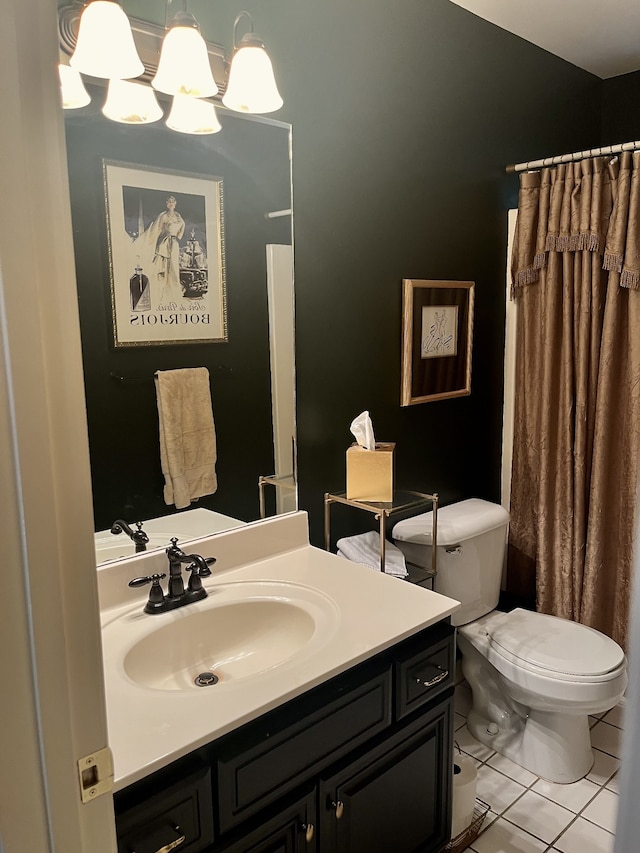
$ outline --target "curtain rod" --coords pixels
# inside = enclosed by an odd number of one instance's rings
[[[506,165],[506,173],[515,173],[524,171],[540,169],[544,167],[585,159],[598,156],[619,154],[624,151],[631,151],[640,149],[640,140],[638,141],[625,143],[580,151],[517,164]]]

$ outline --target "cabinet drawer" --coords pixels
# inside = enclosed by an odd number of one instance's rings
[[[382,731],[391,723],[392,686],[391,668],[386,666],[372,675],[370,667],[347,679],[340,677],[318,688],[302,700],[290,703],[284,711],[275,711],[235,734],[219,750],[216,763],[219,799],[219,829],[224,832],[310,778],[318,769]]]
[[[210,768],[202,769],[167,787],[161,792],[145,799],[115,817],[118,840],[118,853],[156,853],[161,850],[175,849],[185,853],[199,853],[209,847],[213,841],[212,797]]]
[[[420,649],[415,649],[395,663],[396,671],[395,707],[396,719],[401,719],[432,700],[454,684],[455,670],[455,630],[447,625],[448,631],[438,641]]]

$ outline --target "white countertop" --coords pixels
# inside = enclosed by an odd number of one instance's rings
[[[102,595],[103,638],[109,741],[114,758],[116,791],[121,789],[351,667],[450,615],[458,606],[458,602],[431,591],[375,571],[305,544],[306,516],[300,512],[281,519],[271,519],[197,543],[197,552],[206,556],[222,554],[213,576],[204,582],[210,598],[158,616],[141,613],[149,589],[125,593],[120,601],[114,593]],[[306,590],[313,607],[316,599],[322,606],[321,628],[299,654],[264,672],[206,688],[162,689],[141,686],[127,675],[122,663],[126,651],[145,633],[195,613],[198,608],[214,606],[242,584],[255,585],[263,582],[286,584],[293,590]],[[160,554],[153,564],[133,558],[114,565],[118,588],[126,587],[123,578],[165,569],[156,561],[167,558]],[[251,562],[239,563],[238,552],[246,549]],[[263,559],[254,559],[260,551],[261,536],[265,544]],[[102,574],[103,589],[109,578]]]

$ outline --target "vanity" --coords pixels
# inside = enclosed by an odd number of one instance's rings
[[[342,851],[350,853],[440,851],[448,841],[451,807],[455,633],[448,621],[458,602],[403,581],[382,574],[309,546],[306,513],[293,513],[188,543],[184,551],[218,559],[205,585],[209,597],[176,611],[153,616],[142,612],[147,592],[126,586],[131,577],[166,572],[166,555],[156,552],[105,565],[98,570],[102,619],[109,739],[114,758],[118,849],[122,853],[159,853],[175,849],[197,853],[279,851]]]

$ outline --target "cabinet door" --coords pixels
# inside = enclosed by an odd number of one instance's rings
[[[317,849],[316,788],[287,807],[280,809],[274,817],[257,822],[252,830],[243,833],[241,837],[222,845],[214,848],[215,853],[315,853]]]
[[[327,853],[413,853],[440,850],[447,841],[451,806],[451,784],[452,704],[448,701],[438,706],[433,713],[414,723],[324,779],[321,784],[320,802],[321,814],[321,849]]]

